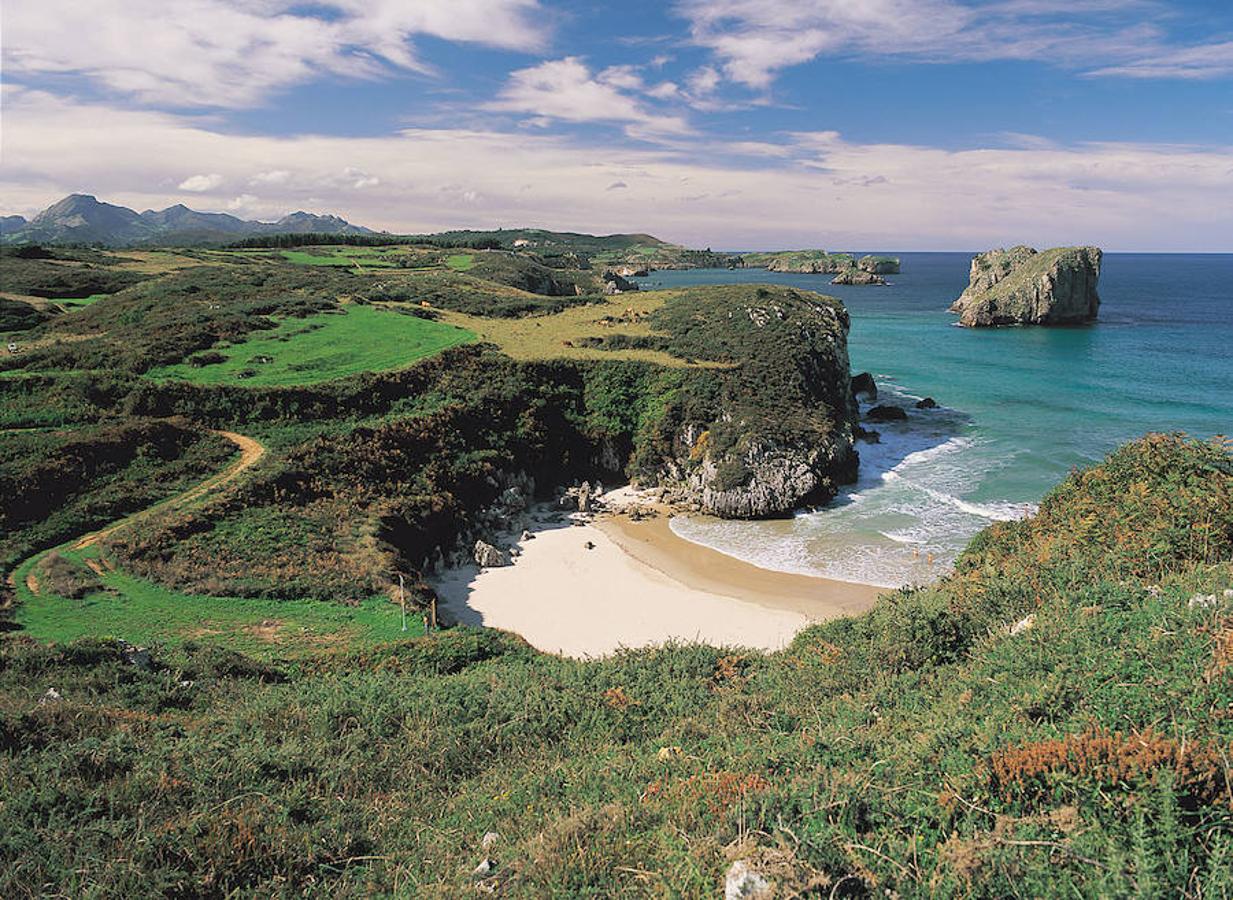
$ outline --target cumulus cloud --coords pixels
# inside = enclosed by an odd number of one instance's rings
[[[151,104],[179,107],[244,107],[259,103],[274,91],[327,74],[372,78],[390,68],[426,72],[430,69],[415,52],[413,41],[418,35],[518,50],[535,50],[546,42],[545,18],[537,0],[320,0],[308,4],[292,0],[90,0],[9,0],[5,7],[3,59],[7,76],[80,75],[107,89]]]
[[[766,90],[781,70],[824,56],[847,58],[902,58],[932,62],[983,61],[999,59],[1046,61],[1095,75],[1164,78],[1210,78],[1233,72],[1233,43],[1188,44],[1170,40],[1160,23],[1182,17],[1186,9],[1175,4],[1174,15],[1161,15],[1161,4],[1134,0],[793,0],[677,0],[676,12],[688,21],[693,42],[712,50],[726,80],[758,90]]]
[[[538,132],[413,128],[382,137],[236,135],[201,118],[78,103],[40,92],[5,88],[5,165],[0,171],[0,194],[12,206],[4,212],[32,213],[71,190],[87,188],[104,199],[141,209],[167,206],[167,190],[189,171],[216,173],[228,184],[246,184],[274,158],[289,177],[260,189],[260,211],[266,216],[310,206],[367,226],[405,233],[473,225],[526,225],[595,232],[649,231],[667,239],[713,247],[876,246],[906,249],[978,249],[996,244],[1098,243],[1109,249],[1233,251],[1233,148],[1119,143],[945,149],[920,145],[851,143],[835,132],[798,132],[755,144],[696,138],[684,149],[661,146],[598,150],[580,140]],[[361,173],[380,173],[381,190],[362,190],[340,175],[348,166]],[[608,192],[615,179],[628,187]]]
[[[642,134],[686,134],[689,130],[687,123],[681,117],[659,113],[647,108],[641,100],[627,91],[642,86],[641,80],[630,67],[608,68],[595,77],[579,57],[565,57],[513,72],[495,100],[485,105],[489,110],[523,113],[540,120],[560,120],[570,122],[605,122],[626,123],[628,132]]]
[[[178,189],[195,193],[212,191],[222,185],[224,178],[219,174],[198,174],[186,178],[178,184]]]

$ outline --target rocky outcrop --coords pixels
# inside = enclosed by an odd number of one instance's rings
[[[612,270],[608,270],[603,273],[602,279],[604,283],[604,293],[610,295],[621,293],[638,291],[639,287],[636,283],[629,280],[624,276]]]
[[[824,503],[833,497],[836,484],[855,480],[858,457],[850,442],[821,444],[815,447],[780,447],[768,441],[751,443],[736,465],[740,482],[733,485],[733,476],[725,470],[725,463],[707,459],[688,477],[687,486],[702,512],[724,518],[753,519],[785,515],[803,505]]]
[[[506,552],[480,539],[474,546],[473,557],[476,564],[482,568],[502,567],[510,565],[510,558]]]
[[[880,275],[891,274],[898,274],[900,270],[900,259],[892,257],[867,255],[860,258],[857,262],[857,267],[864,272]]]
[[[868,421],[875,422],[902,421],[907,419],[907,413],[903,408],[891,405],[882,405],[874,407],[867,412],[865,417]]]
[[[878,398],[878,391],[876,383],[872,375],[868,372],[863,372],[856,375],[852,376],[851,383],[852,394],[856,399],[863,395],[870,402],[876,402]]]
[[[984,327],[1010,325],[1059,325],[1089,323],[1096,320],[1100,301],[1097,290],[1102,254],[1098,247],[1057,248],[1039,252],[1024,245],[1007,250],[1001,249],[979,254],[972,260],[968,287],[949,309],[960,316],[959,324],[971,327]]]
[[[887,285],[886,281],[881,275],[871,273],[854,267],[843,270],[829,282],[834,285]]]
[[[726,518],[764,518],[785,515],[800,507],[828,502],[841,484],[855,480],[858,458],[853,446],[857,415],[847,352],[848,314],[839,301],[810,292],[762,285],[736,285],[692,290],[677,297],[651,320],[652,328],[666,336],[670,351],[678,333],[683,346],[692,356],[724,362],[726,368],[692,371],[683,387],[666,398],[656,435],[635,455],[660,454],[655,480],[672,491],[674,500],[702,512]]]

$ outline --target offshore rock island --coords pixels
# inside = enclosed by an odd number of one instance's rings
[[[1097,290],[1102,254],[1097,247],[1056,248],[1040,252],[1023,245],[1008,249],[998,249],[979,254],[972,259],[968,288],[950,307],[950,312],[959,314],[959,324],[971,327],[985,327],[1009,325],[1061,325],[1090,323],[1096,321],[1100,300]]]

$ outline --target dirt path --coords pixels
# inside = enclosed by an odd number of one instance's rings
[[[229,431],[214,431],[234,444],[241,450],[240,457],[225,468],[185,491],[145,509],[127,516],[100,529],[80,537],[73,545],[73,549],[78,550],[93,546],[117,531],[162,511],[180,508],[200,499],[232,482],[243,472],[260,460],[266,454],[266,447],[253,438]],[[8,574],[7,581],[10,587],[16,588],[16,572],[30,560],[25,560],[19,564]],[[31,592],[37,594],[39,589],[35,575],[32,570],[27,577],[27,586]]]
[[[253,438],[227,431],[216,431],[216,433],[237,445],[241,452],[240,457],[225,469],[184,492],[139,512],[130,515],[99,530],[83,536],[73,545],[73,549],[79,550],[95,545],[115,532],[155,513],[182,507],[220,488],[234,480],[245,470],[249,468],[264,456],[266,448]]]

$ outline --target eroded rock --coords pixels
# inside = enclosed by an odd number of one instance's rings
[[[1102,255],[1101,249],[1094,247],[1055,248],[1041,252],[1027,246],[1017,246],[1008,250],[1000,249],[978,254],[972,261],[968,287],[949,309],[960,315],[959,324],[971,327],[984,327],[1008,325],[1055,325],[1088,323],[1096,320],[1100,301],[1097,291]]]

